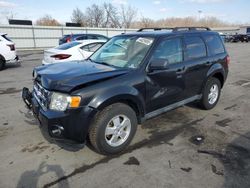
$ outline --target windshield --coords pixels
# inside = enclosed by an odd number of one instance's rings
[[[90,60],[95,62],[123,68],[137,68],[140,64],[151,46],[154,40],[154,39],[149,37],[129,36],[119,36],[113,38],[106,43],[90,57]]]

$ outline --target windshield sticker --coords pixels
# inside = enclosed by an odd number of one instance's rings
[[[137,39],[136,42],[139,42],[146,45],[151,45],[153,41],[152,39],[144,38],[141,37]]]

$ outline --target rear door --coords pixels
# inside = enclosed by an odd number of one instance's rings
[[[186,89],[184,77],[185,69],[185,64],[183,61],[183,43],[181,37],[173,37],[171,38],[165,38],[161,39],[158,45],[153,51],[150,59],[149,64],[155,59],[160,59],[168,61],[168,65],[167,69],[163,70],[159,70],[153,71],[147,73],[146,82],[146,107],[147,113],[174,103],[183,99],[184,99],[185,87]]]
[[[184,40],[184,47],[185,45],[184,51],[185,73],[185,84],[186,88],[185,93],[185,98],[188,98],[198,94],[200,94],[203,82],[206,77],[206,74],[211,64],[212,63],[208,60],[207,53],[207,48],[203,39],[200,34],[192,34],[188,35],[185,35]]]

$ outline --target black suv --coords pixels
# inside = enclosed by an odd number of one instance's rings
[[[212,31],[208,28],[188,28],[158,29],[141,29],[137,32],[115,36],[99,49],[88,60],[68,63],[54,64],[35,68],[33,72],[34,84],[32,92],[27,88],[23,88],[23,100],[31,108],[45,130],[54,138],[74,140],[83,144],[88,136],[90,141],[98,152],[105,154],[114,154],[122,151],[130,143],[136,132],[137,125],[150,118],[183,105],[196,101],[205,109],[212,109],[218,102],[221,90],[227,77],[228,71],[229,57],[218,33]]]

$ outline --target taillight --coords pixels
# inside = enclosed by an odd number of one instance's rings
[[[230,57],[228,56],[227,55],[226,60],[227,65],[231,64],[230,63]]]
[[[72,56],[68,54],[55,54],[57,55],[52,55],[51,57],[56,59],[57,60],[61,60],[66,59]]]
[[[15,45],[13,44],[10,44],[6,46],[9,46],[11,51],[15,51]]]
[[[69,42],[71,42],[71,37],[68,37],[66,40],[67,44]]]

